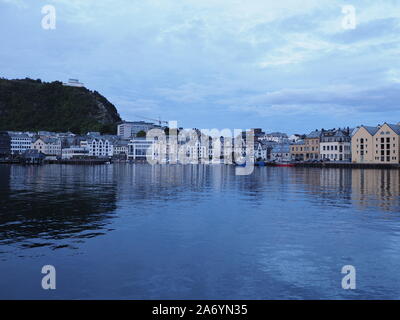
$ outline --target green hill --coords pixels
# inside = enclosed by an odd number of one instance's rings
[[[115,133],[117,124],[121,119],[114,105],[96,91],[93,92],[85,88],[64,86],[61,82],[57,81],[49,83],[31,79],[9,80],[0,78],[0,130],[17,131],[37,131],[42,130],[63,132],[70,131],[74,133],[85,133],[89,131],[99,131],[102,133]]]

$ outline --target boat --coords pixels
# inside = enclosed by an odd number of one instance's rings
[[[275,166],[280,167],[294,167],[295,165],[294,163],[284,162],[280,162],[279,164],[279,162],[275,164]]]
[[[235,161],[234,165],[240,167],[246,167],[246,163],[236,163]]]

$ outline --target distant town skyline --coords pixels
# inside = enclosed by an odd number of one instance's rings
[[[124,120],[143,120],[138,115],[149,118],[178,121],[178,125],[187,128],[261,128],[268,132],[307,133],[315,129],[393,123],[400,122],[399,98],[400,70],[399,60],[400,6],[392,1],[351,1],[355,11],[356,25],[352,28],[344,28],[343,21],[347,14],[341,1],[321,0],[304,0],[300,6],[295,0],[270,1],[252,0],[246,2],[223,0],[186,1],[182,3],[174,1],[82,0],[49,0],[45,3],[20,0],[0,0],[0,25],[3,31],[0,65],[2,78],[39,78],[45,81],[66,81],[70,78],[79,79],[89,89],[98,91],[113,103]],[[53,5],[56,10],[56,28],[48,31],[42,28],[42,7],[46,4]]]

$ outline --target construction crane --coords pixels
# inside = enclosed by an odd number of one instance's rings
[[[157,122],[161,127],[163,123],[167,125],[168,125],[168,121],[164,121],[160,119],[156,119],[145,117],[138,115],[134,115],[134,116],[139,118],[142,119],[151,120],[149,121]]]

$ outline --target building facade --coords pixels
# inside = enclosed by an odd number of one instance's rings
[[[400,125],[398,125],[383,123],[385,124],[375,127],[361,126],[354,131],[352,138],[352,162],[359,163],[373,163],[396,164],[400,163]]]
[[[290,157],[292,161],[304,161],[305,159],[305,143],[303,140],[299,140],[296,142],[291,144],[290,147]]]
[[[287,144],[289,141],[289,139],[286,133],[277,132],[274,132],[266,134],[265,135],[262,140],[274,142],[280,144]]]
[[[89,151],[87,148],[83,148],[79,146],[70,146],[72,147],[64,148],[62,150],[62,154],[61,158],[64,159],[75,159],[84,158],[88,156],[89,156]]]
[[[103,138],[92,138],[88,140],[87,141],[86,149],[87,147],[89,154],[89,156],[102,157],[112,157],[114,149],[113,145],[113,141],[111,139]],[[81,143],[81,147],[85,147],[85,143]]]
[[[291,155],[290,146],[286,144],[279,144],[274,147],[271,152],[271,161],[282,162],[287,162],[291,161]]]
[[[320,156],[320,140],[322,131],[316,130],[309,134],[305,137],[304,141],[305,147],[304,145],[305,150],[304,159],[305,161],[314,160],[319,160]]]
[[[140,132],[142,131],[147,133],[150,130],[156,128],[161,128],[161,126],[155,124],[150,122],[140,121],[136,121],[132,122],[124,122],[118,125],[117,130],[117,135],[122,138],[127,139],[134,137]]]
[[[335,161],[344,161],[351,162],[351,141],[350,128],[347,129],[342,129],[322,130],[321,136],[320,147],[320,159],[324,160]]]
[[[84,87],[84,84],[82,83],[77,79],[69,79],[67,83],[63,83],[64,86],[79,87]]]
[[[22,154],[25,150],[29,150],[31,147],[32,143],[32,139],[28,134],[15,132],[9,132],[10,137],[11,139],[10,144],[11,142],[11,154],[15,155],[16,154]]]
[[[61,154],[62,149],[61,144],[61,140],[57,138],[54,138],[42,137],[37,139],[32,143],[31,148],[36,150],[46,155],[47,156],[60,156]]]
[[[147,160],[147,156],[148,152],[153,154],[152,160],[156,160],[157,156],[154,152],[153,141],[149,140],[147,140],[144,138],[133,138],[128,144],[128,160],[137,161],[143,162]]]
[[[129,141],[127,140],[119,140],[115,142],[113,147],[114,147],[113,155],[116,156],[120,156],[126,158],[128,154],[128,147]]]

